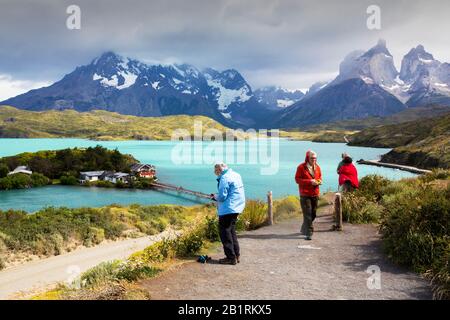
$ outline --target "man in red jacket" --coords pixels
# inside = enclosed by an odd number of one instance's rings
[[[352,164],[352,158],[346,153],[345,156],[341,162],[341,165],[339,166],[337,171],[339,175],[339,186],[343,192],[350,192],[359,187],[358,176],[356,167]]]
[[[296,172],[295,179],[296,183],[299,185],[300,201],[303,214],[303,222],[300,233],[304,235],[306,240],[311,240],[313,232],[313,222],[316,216],[319,195],[320,193],[319,186],[322,182],[322,177],[321,170],[317,163],[317,155],[314,151],[308,150],[306,153],[305,162],[299,165]]]

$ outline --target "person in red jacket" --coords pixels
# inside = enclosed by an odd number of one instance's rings
[[[319,186],[322,182],[322,177],[321,170],[317,162],[317,155],[313,150],[308,150],[306,153],[305,162],[298,166],[295,176],[295,182],[299,185],[300,201],[303,214],[303,222],[300,233],[304,235],[306,240],[311,240],[313,232],[313,222],[316,216],[319,195],[320,193]]]
[[[359,187],[358,176],[356,167],[352,164],[352,158],[347,154],[343,159],[340,166],[337,171],[339,175],[339,188],[344,192],[350,192]]]

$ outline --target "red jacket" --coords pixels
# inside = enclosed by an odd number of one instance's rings
[[[319,196],[320,193],[319,186],[313,186],[312,183],[313,180],[322,180],[321,170],[319,166],[316,162],[316,164],[313,178],[306,165],[309,162],[308,151],[304,163],[300,164],[297,168],[295,179],[296,182],[299,186],[299,192],[301,196]]]
[[[355,188],[358,188],[359,186],[357,171],[356,167],[351,163],[344,163],[339,169],[338,171],[339,175],[339,186],[343,185],[346,181],[350,181],[351,185]]]

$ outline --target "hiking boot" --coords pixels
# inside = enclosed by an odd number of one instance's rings
[[[307,236],[306,235],[305,240],[312,240],[312,237],[311,236]]]
[[[219,260],[219,264],[235,265],[236,265],[237,262],[236,259],[224,258],[220,259]]]
[[[240,256],[236,256],[236,262],[239,263],[240,263]]]

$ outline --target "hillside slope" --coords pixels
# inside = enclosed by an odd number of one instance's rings
[[[447,115],[426,119],[417,120],[400,124],[381,126],[366,129],[351,136],[349,145],[356,146],[380,147],[387,148],[394,148],[393,150],[382,156],[382,161],[387,162],[409,165],[430,169],[438,167],[446,168],[450,168],[450,114]]]
[[[76,137],[100,140],[124,140],[128,139],[145,140],[170,140],[175,129],[187,129],[192,136],[195,121],[202,121],[203,130],[211,128],[224,132],[228,129],[209,117],[181,115],[160,117],[142,117],[122,115],[113,112],[101,111],[79,112],[72,110],[57,111],[53,110],[37,112],[21,110],[7,106],[0,106],[0,138],[49,138]]]

